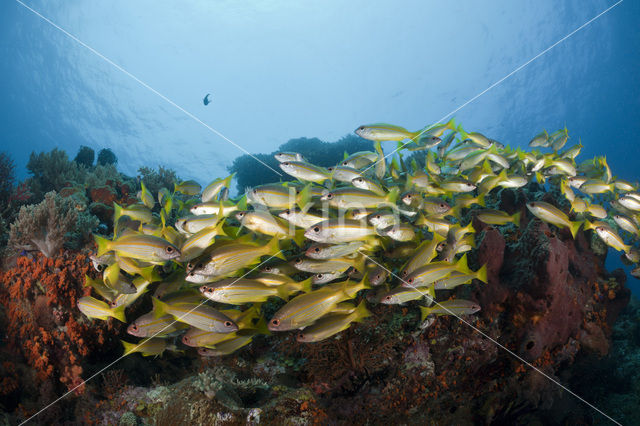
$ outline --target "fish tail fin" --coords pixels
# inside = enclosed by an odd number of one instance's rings
[[[97,256],[101,256],[107,252],[109,251],[109,245],[110,241],[105,238],[98,235],[94,234],[94,239],[98,247]]]
[[[237,204],[238,210],[247,210],[247,198],[245,193],[240,199]]]
[[[431,284],[428,288],[424,296],[426,298],[427,298],[429,304],[433,303],[433,302],[435,299],[435,285],[433,284]]]
[[[457,271],[465,273],[469,273],[473,274],[473,271],[470,270],[468,266],[467,258],[467,254],[466,253],[455,263],[456,269]]]
[[[475,278],[480,281],[481,281],[486,284],[488,279],[487,274],[487,267],[485,263],[475,274]]]
[[[163,233],[165,231],[166,227],[167,215],[164,209],[161,209],[160,212],[160,216],[162,227],[160,231],[160,233]]]
[[[287,285],[279,285],[276,289],[277,297],[285,301],[287,301],[290,295],[298,291],[295,287]]]
[[[259,320],[255,327],[257,333],[260,334],[266,335],[270,335],[271,333],[269,329],[265,318],[262,316]]]
[[[141,268],[137,271],[139,275],[140,275],[147,281],[151,283],[154,282],[162,280],[162,278],[159,274],[155,269],[155,268],[152,264],[151,266],[143,268]]]
[[[117,307],[112,310],[112,316],[116,319],[123,323],[127,322],[125,314],[125,310],[126,306],[122,305]]]
[[[397,201],[400,191],[399,187],[394,187],[386,196],[385,198],[388,203],[393,204],[395,205]]]
[[[267,254],[269,254],[275,257],[277,257],[283,260],[287,260],[279,246],[279,240],[277,236],[274,236],[269,242],[265,248]]]
[[[153,310],[154,314],[154,318],[159,318],[163,316],[168,314],[167,310],[168,306],[169,305],[155,297],[152,297]]]
[[[365,271],[366,267],[366,259],[364,255],[360,254],[353,260],[352,267],[361,273]]]
[[[455,117],[452,117],[446,124],[446,128],[450,130],[455,131],[457,130],[457,126],[455,122]]]
[[[298,283],[301,291],[305,293],[308,293],[312,291],[312,277],[306,279],[305,280]]]
[[[216,233],[215,231],[216,236],[228,236],[225,232],[224,228],[225,218],[223,218],[218,220],[218,224],[215,227]]]
[[[477,204],[483,207],[485,207],[485,193],[480,193],[477,198],[476,203]]]
[[[108,266],[105,270],[103,275],[105,283],[110,287],[114,288],[113,287],[117,282],[119,278],[120,272],[120,268],[117,262],[115,262]]]
[[[583,221],[579,221],[571,222],[570,220],[570,230],[573,238],[575,239],[576,236],[583,223]]]
[[[360,322],[364,320],[366,318],[372,316],[371,312],[367,309],[366,305],[366,301],[363,299],[360,303],[356,308],[354,312],[355,313],[353,322]]]
[[[236,173],[236,172],[231,173],[228,177],[223,180],[224,184],[225,187],[230,188],[231,180],[235,177]]]
[[[521,212],[519,211],[512,215],[512,219],[514,224],[519,227],[520,227],[521,221]]]
[[[458,124],[456,128],[457,131],[460,135],[461,141],[464,141],[466,138],[467,140],[468,133],[463,129],[461,124]]]
[[[296,201],[301,210],[304,210],[310,202],[311,198],[311,184],[307,184],[300,192],[297,197]]]
[[[448,215],[450,215],[454,217],[460,221],[461,219],[461,207],[457,206],[453,206],[448,213]]]
[[[425,320],[431,313],[432,312],[432,308],[423,306],[419,306],[419,308],[421,312],[421,322]]]
[[[139,344],[127,342],[123,340],[119,340],[122,344],[124,351],[123,356],[125,356],[135,352],[136,349],[138,345]]]
[[[122,215],[123,211],[123,208],[118,203],[114,202],[114,223],[116,223]]]
[[[297,246],[301,248],[303,247],[305,239],[306,238],[304,234],[306,230],[304,229],[296,229],[294,232],[294,237],[293,239]]]
[[[348,280],[344,282],[342,287],[342,291],[348,299],[354,298],[359,291],[372,288],[368,282],[368,273],[365,273],[361,281],[357,283],[353,284]]]
[[[85,280],[83,286],[84,287],[93,287],[94,282],[95,280],[90,277],[91,276],[85,274]]]

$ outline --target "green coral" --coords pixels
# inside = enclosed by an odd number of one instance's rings
[[[75,182],[83,182],[87,172],[85,168],[78,165],[78,163],[70,161],[65,151],[56,148],[49,152],[31,153],[27,168],[32,175],[29,182],[31,191],[36,195],[36,199],[40,199],[44,193],[52,191],[59,191],[63,188],[71,185]]]
[[[159,166],[157,170],[147,167],[141,167],[138,171],[138,179],[144,182],[148,190],[155,196],[161,188],[167,188],[172,193],[174,189],[174,184],[178,182],[178,178],[175,171],[171,169]]]
[[[103,149],[98,152],[97,163],[99,165],[111,165],[116,164],[118,160],[117,159],[116,155],[108,148]]]
[[[79,149],[74,161],[75,162],[82,165],[86,167],[92,167],[94,162],[95,154],[94,150],[92,148],[83,145]]]

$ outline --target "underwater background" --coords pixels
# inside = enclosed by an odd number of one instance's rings
[[[73,160],[82,146],[115,154],[117,170],[136,184],[122,192],[129,181],[96,176],[83,182],[92,201],[135,202],[141,176],[154,179],[153,196],[167,181],[195,180],[203,187],[216,178],[238,173],[230,195],[242,195],[246,186],[278,181],[281,177],[244,154],[250,153],[277,169],[273,152],[303,150],[307,157],[320,150],[320,141],[342,143],[338,151],[363,151],[353,131],[363,123],[394,123],[413,131],[453,117],[469,131],[477,131],[514,148],[528,149],[528,141],[543,130],[569,129],[569,146],[582,142],[581,160],[604,155],[615,177],[636,183],[640,178],[640,3],[633,1],[464,1],[449,5],[438,2],[281,2],[277,1],[105,2],[70,1],[62,3],[10,0],[0,4],[0,150],[14,162],[13,181],[2,183],[9,193],[34,174],[44,178],[34,192],[41,202],[55,184],[44,170],[53,157],[42,157],[28,168],[31,154],[61,149]],[[394,370],[384,379],[380,360],[355,359],[351,352],[372,350],[350,331],[354,343],[346,349],[324,346],[328,358],[279,342],[280,360],[262,360],[252,351],[235,371],[221,364],[202,367],[196,357],[140,358],[137,354],[127,357],[111,376],[99,376],[100,387],[57,404],[53,414],[31,420],[36,423],[118,423],[126,412],[132,424],[172,422],[158,407],[168,400],[162,392],[179,394],[191,408],[191,422],[213,422],[202,413],[212,409],[193,395],[199,390],[215,403],[209,388],[228,391],[215,422],[243,423],[260,404],[264,423],[278,423],[295,415],[300,423],[380,423],[395,410],[407,413],[400,421],[410,424],[427,420],[414,415],[425,401],[392,401],[378,417],[367,417],[366,407],[406,381],[415,385],[427,367]],[[638,312],[639,279],[632,277],[616,251],[610,248],[604,266],[609,272],[621,268],[632,296],[629,303],[608,310],[623,312],[602,330],[608,342],[587,355],[551,347],[549,356],[563,358],[546,372],[623,424],[635,423],[640,393],[637,383],[625,375],[640,364]],[[127,333],[111,321],[94,329],[80,321],[47,357],[45,365],[29,362],[47,341],[46,335],[19,356],[3,354],[2,376],[7,389],[1,404],[8,422],[21,422],[120,356],[119,341]],[[574,416],[558,417],[561,410],[581,404],[564,392],[560,406],[537,395],[526,400],[521,411],[505,403],[506,397],[487,398],[469,414],[433,415],[443,423],[530,422],[538,409],[547,411],[535,419],[550,423],[608,423],[607,419],[585,406]],[[65,261],[24,256],[5,263],[1,272],[6,289],[19,280],[81,282],[90,269],[88,258],[65,257]],[[409,342],[416,356],[377,335],[386,330],[401,342],[415,332],[406,316],[389,322],[376,318],[376,337],[366,336],[383,357],[420,364],[429,353],[424,342]],[[302,370],[311,358],[317,370],[331,369],[340,357],[353,370],[340,377]],[[2,212],[15,203],[12,220],[28,198],[2,197]],[[503,360],[473,373],[490,377],[510,362]],[[94,213],[105,229],[114,210],[96,208]],[[69,252],[92,243],[90,235],[77,235]],[[60,301],[70,289],[60,288],[53,305],[76,309]],[[465,336],[474,334],[453,320],[447,324]],[[462,341],[449,344],[448,354],[469,346]],[[72,352],[84,362],[72,362],[58,352]],[[51,270],[66,271],[61,279],[46,276]],[[5,336],[11,324],[12,315],[4,313]],[[90,191],[110,186],[117,195]],[[145,401],[122,409],[119,401]],[[3,246],[11,223],[2,223]],[[332,409],[341,404],[353,404],[353,411]],[[43,382],[50,383],[40,398],[36,389]],[[383,142],[385,152],[393,151],[396,142]],[[476,354],[488,348],[474,341]],[[84,348],[77,339],[95,339]],[[540,384],[540,395],[552,391]],[[447,410],[459,403],[448,399]],[[363,373],[370,365],[377,374]]]

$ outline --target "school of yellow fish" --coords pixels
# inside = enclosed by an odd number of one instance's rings
[[[233,175],[215,180],[203,189],[194,180],[176,184],[173,193],[165,188],[152,195],[142,182],[137,204],[115,207],[113,239],[95,236],[98,252],[91,260],[103,278],[85,280],[96,295],[81,298],[77,306],[87,317],[105,320],[111,317],[126,323],[125,310],[143,295],[150,293],[153,309],[129,323],[127,333],[144,339],[136,343],[123,341],[125,354],[159,355],[166,350],[180,350],[178,343],[197,348],[201,356],[227,355],[250,343],[256,335],[295,330],[299,342],[317,342],[335,335],[370,316],[367,303],[402,304],[419,300],[424,328],[439,315],[470,315],[481,309],[474,301],[452,298],[436,301],[441,291],[476,282],[487,282],[486,266],[471,271],[467,263],[467,252],[475,248],[475,231],[468,218],[464,224],[462,211],[471,208],[479,221],[496,226],[519,226],[523,211],[507,212],[484,207],[487,194],[499,188],[520,188],[534,181],[548,188],[558,188],[570,209],[533,199],[525,205],[530,214],[549,224],[567,229],[574,238],[581,229],[594,231],[608,246],[620,251],[627,264],[636,264],[631,273],[639,277],[640,250],[634,246],[640,234],[640,196],[637,185],[614,177],[603,156],[576,164],[581,143],[562,150],[570,137],[566,128],[550,134],[542,132],[528,143],[534,150],[513,149],[476,132],[467,133],[452,120],[414,132],[388,124],[363,125],[354,130],[360,137],[373,141],[374,150],[346,155],[341,163],[327,168],[308,163],[300,153],[282,152],[275,155],[281,170],[297,180],[251,187],[236,201],[228,196]],[[282,307],[266,319],[261,305],[272,297],[284,300]],[[380,142],[397,141],[398,149],[385,157]]]

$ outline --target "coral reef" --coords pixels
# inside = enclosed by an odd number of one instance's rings
[[[70,198],[63,198],[53,191],[46,194],[44,201],[38,204],[22,207],[15,222],[11,224],[9,246],[16,251],[37,249],[47,257],[51,257],[57,255],[66,241],[74,241],[78,244],[88,240],[92,231],[98,224],[98,219],[89,214],[82,212],[78,212],[76,203]]]
[[[97,165],[101,165],[103,166],[110,165],[114,165],[118,162],[116,155],[108,148],[104,148],[99,151],[97,158]]]
[[[486,264],[488,281],[441,291],[442,299],[476,300],[483,309],[473,316],[441,317],[421,325],[419,305],[412,303],[396,306],[371,303],[371,316],[333,337],[316,343],[300,343],[292,332],[256,336],[251,345],[214,360],[197,357],[194,349],[153,359],[130,355],[93,382],[83,384],[82,380],[121,355],[118,339],[126,334],[117,321],[89,321],[76,310],[77,299],[92,292],[83,285],[85,275],[95,276],[86,255],[80,251],[87,232],[97,224],[92,214],[111,227],[112,203],[133,203],[138,185],[118,172],[113,164],[101,165],[78,168],[73,180],[59,180],[59,193],[49,192],[42,203],[23,208],[11,229],[11,246],[22,251],[36,245],[45,255],[19,256],[16,266],[0,273],[0,300],[7,343],[0,351],[0,402],[19,419],[24,419],[69,388],[83,395],[57,405],[38,421],[45,423],[72,421],[90,424],[366,424],[453,424],[592,423],[604,420],[538,372],[515,359],[507,350],[526,360],[549,377],[564,384],[624,423],[637,424],[634,408],[640,400],[637,374],[640,355],[640,336],[637,305],[627,306],[631,297],[622,271],[607,272],[603,266],[607,251],[593,231],[579,231],[574,240],[568,230],[552,227],[527,214],[526,202],[544,200],[561,206],[561,195],[532,182],[518,190],[499,188],[486,193],[486,207],[523,215],[520,225],[490,226],[478,221],[474,208],[464,210],[460,223],[473,222],[476,249],[467,254],[473,271]],[[154,195],[161,188],[171,189],[177,180],[173,170],[141,168],[139,177]],[[342,155],[341,148],[319,153],[327,159],[308,157],[317,164],[335,164]],[[148,299],[141,298],[126,311],[133,318],[152,309]],[[33,180],[46,179],[42,158],[35,156]],[[261,306],[269,318],[284,302],[271,299]],[[49,152],[55,168],[62,170],[63,155]],[[384,250],[383,256],[396,272],[402,265]],[[299,150],[299,144],[310,140],[296,140],[282,146],[282,150]]]
[[[92,363],[101,363],[106,355],[119,345],[114,335],[117,331],[117,326],[110,322],[89,322],[76,310],[77,299],[90,293],[90,287],[84,287],[84,275],[94,275],[87,255],[66,252],[54,259],[37,254],[34,259],[19,257],[15,267],[0,274],[0,303],[3,313],[2,327],[7,336],[7,344],[0,352],[3,359],[12,360],[2,362],[0,381],[6,385],[3,389],[2,403],[6,409],[17,402],[16,394],[20,395],[23,412],[27,414],[41,408],[44,400],[43,386],[50,386],[52,396],[83,384],[82,372],[93,368]],[[18,381],[16,371],[23,362],[31,368],[25,374],[23,368]],[[84,385],[74,390],[78,394],[84,392]]]
[[[56,148],[49,152],[31,153],[27,168],[32,176],[29,180],[30,191],[34,193],[36,201],[41,200],[46,192],[55,191],[59,191],[63,188],[71,185],[75,182],[80,182],[84,181],[86,170],[78,165],[78,163],[69,160],[66,152]]]
[[[15,166],[12,159],[5,153],[0,153],[0,213],[1,213],[8,209],[8,206],[15,183]]]
[[[166,188],[173,192],[174,188],[174,184],[178,182],[178,178],[174,170],[160,166],[159,166],[157,170],[149,167],[141,167],[138,171],[138,179],[144,182],[148,190],[153,194],[157,194],[161,188]]]
[[[278,163],[272,155],[278,152],[301,152],[309,162],[321,166],[332,166],[340,162],[344,157],[345,152],[354,152],[370,150],[372,144],[352,135],[348,135],[335,142],[325,142],[316,138],[300,138],[292,139],[278,147],[278,149],[269,154],[258,154],[254,156],[242,155],[234,159],[232,165],[228,167],[229,173],[236,173],[237,189],[241,193],[247,188],[280,180],[293,180],[288,176],[279,176],[271,170],[265,167],[256,167],[256,158],[267,164],[274,169],[278,171]]]
[[[95,157],[95,153],[93,149],[87,146],[82,145],[79,149],[77,154],[73,161],[88,168],[93,166],[94,159]]]

